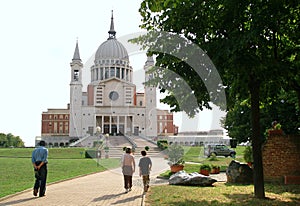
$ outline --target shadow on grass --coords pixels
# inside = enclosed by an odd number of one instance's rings
[[[294,194],[300,194],[300,185],[287,185],[280,183],[275,182],[273,183],[265,183],[265,192],[267,192],[277,194],[289,193]],[[238,186],[240,187],[252,185],[255,186],[252,184],[247,184],[229,183],[225,183],[226,186]]]
[[[214,205],[212,206],[217,205],[215,206],[224,205],[217,201],[212,202],[206,201],[198,201],[184,200],[184,199],[181,201],[168,202],[168,206],[197,206],[206,205],[204,206],[210,205]],[[157,205],[161,205],[159,204],[154,204]]]
[[[245,206],[262,205],[267,206],[271,205],[284,206],[294,206],[299,205],[299,201],[286,202],[274,199],[268,199],[260,200],[262,199],[257,199],[250,195],[243,195],[237,194],[238,195],[233,194],[235,195],[225,195],[233,201],[227,202],[222,202],[215,200],[209,201],[203,200],[199,201],[195,201],[187,200],[183,199],[179,201],[173,201],[168,202],[167,206],[208,206],[206,205],[214,206],[218,206],[222,205],[223,206],[241,206],[241,205]],[[159,203],[157,204],[150,204],[153,205],[162,205]]]
[[[163,186],[154,187],[154,194],[149,194],[150,196],[147,195],[146,199],[151,205],[177,205],[181,206],[188,205],[186,206],[193,205],[238,205],[238,206],[243,205],[249,206],[256,205],[270,205],[285,206],[300,205],[300,196],[296,194],[298,194],[300,187],[294,185],[292,186],[268,184],[265,185],[265,191],[270,194],[266,194],[267,198],[263,199],[255,198],[253,193],[254,187],[251,183],[250,185],[239,184],[225,183],[220,185],[215,185],[216,190],[209,188],[201,188],[180,186],[178,185],[170,187],[169,185]],[[164,195],[168,195],[168,199],[163,198]],[[208,193],[206,190],[212,191]],[[218,186],[219,186],[220,190],[218,190]],[[195,188],[195,190],[190,188]],[[283,194],[288,193],[290,194]]]
[[[222,194],[226,197],[231,200],[230,203],[231,204],[225,204],[221,203],[224,205],[241,205],[246,206],[259,205],[268,205],[287,206],[295,206],[300,204],[299,199],[291,198],[293,200],[288,202],[287,201],[283,201],[279,199],[274,198],[270,198],[266,197],[265,199],[254,198],[253,194]]]
[[[265,191],[268,192],[277,194],[288,193],[296,194],[300,194],[300,185],[286,185],[278,183],[267,183],[269,184],[265,184]]]

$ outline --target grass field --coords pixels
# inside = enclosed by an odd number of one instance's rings
[[[49,183],[91,173],[103,171],[108,168],[113,168],[119,165],[119,159],[101,159],[101,166],[97,166],[96,160],[84,158],[84,148],[49,148],[48,167],[48,177],[47,182]],[[32,187],[34,182],[33,169],[31,163],[31,154],[34,148],[0,148],[0,198]],[[232,158],[219,157],[214,161],[210,161],[210,159],[203,156],[203,147],[185,147],[186,152],[184,160],[190,162],[216,164],[221,166],[221,169],[225,170]],[[192,165],[186,164],[185,170],[193,172],[198,170],[199,165]],[[238,157],[242,156],[243,147],[241,147],[236,149]],[[165,174],[168,175],[168,170]]]
[[[229,206],[253,206],[251,205],[265,206],[269,205],[284,206],[300,205],[300,189],[299,185],[290,185],[266,184],[265,187],[266,195],[267,199],[260,199],[254,198],[253,189],[253,185],[235,185],[224,183],[215,183],[213,187],[203,187],[181,186],[170,185],[154,186],[151,189],[147,194],[146,199],[146,206],[159,206],[163,205],[168,206],[200,206],[213,205],[217,206],[222,205]]]
[[[184,147],[185,151],[184,160],[187,162],[196,162],[205,164],[209,163],[211,159],[204,156],[204,147]],[[245,147],[241,146],[239,146],[233,150],[237,151],[236,152],[236,160],[239,161],[243,162],[244,161],[243,156],[243,154]],[[228,165],[227,163],[231,161],[233,159],[229,157],[228,158],[222,157],[218,157],[216,161],[217,162],[219,162],[219,164],[224,164]],[[227,160],[229,161],[226,161]]]
[[[224,172],[232,160],[236,160],[241,162],[245,162],[243,156],[243,154],[245,147],[240,146],[235,149],[236,153],[237,153],[236,158],[218,156],[214,158],[208,158],[204,156],[204,148],[202,147],[184,147],[185,153],[184,158],[185,164],[184,170],[189,173],[195,172],[199,172],[200,166],[200,164],[205,164],[216,165],[220,166],[222,172],[223,171]],[[170,170],[168,170],[163,173],[159,176],[167,178],[171,175]],[[191,162],[192,164],[188,163]]]
[[[183,206],[216,205],[276,205],[280,206],[291,205],[300,205],[300,185],[265,184],[266,197],[269,198],[265,200],[255,199],[253,193],[254,185],[236,185],[216,182],[213,187],[202,187],[180,186],[166,185],[156,186],[152,186],[146,197],[146,205],[156,206],[157,205]],[[84,159],[84,148],[51,148],[49,151],[49,163],[48,183],[63,180],[82,175],[102,171],[108,168],[113,168],[119,165],[119,159],[101,159],[101,166],[97,166],[96,160],[90,159]],[[31,153],[34,148],[24,148],[20,149],[0,149],[0,197],[15,193],[33,187],[34,180],[33,169],[31,163]],[[186,153],[184,159],[187,162],[195,162],[199,164],[190,164],[186,163],[184,169],[188,172],[194,172],[199,170],[199,165],[204,163],[220,165],[224,171],[233,158],[218,157],[214,159],[203,157],[203,147],[185,147]],[[236,160],[243,162],[243,153],[244,147],[239,147],[235,149],[237,153]],[[164,174],[168,175],[168,171]]]
[[[48,175],[47,182],[49,183],[67,179],[78,176],[106,170],[108,168],[114,168],[119,166],[119,159],[100,159],[100,166],[98,166],[96,161],[92,159],[84,159],[84,148],[49,148],[48,169]],[[15,148],[11,149],[0,149],[0,197],[15,193],[33,187],[34,177],[33,168],[31,162],[31,153],[34,148]]]
[[[85,149],[83,148],[49,148],[49,154],[48,158],[50,159],[57,158],[78,159],[84,159],[84,153]],[[1,148],[0,151],[0,157],[15,157],[22,158],[20,157],[27,158],[31,158],[31,154],[34,148]]]
[[[275,205],[279,206],[294,205],[300,205],[300,185],[284,185],[273,183],[275,184],[265,183],[265,190],[267,199],[261,200],[254,197],[254,185],[238,185],[216,182],[213,187],[203,187],[181,186],[170,185],[152,186],[146,197],[146,206],[159,206],[163,205],[168,206],[200,206],[213,205],[217,206],[222,205],[228,206],[253,205]],[[184,169],[187,173],[195,172],[199,172],[199,164],[212,164],[221,166],[221,171],[225,171],[227,167],[234,158],[226,157],[206,158],[204,155],[203,147],[186,147],[184,159],[186,161]],[[245,162],[243,158],[243,154],[245,147],[237,147],[235,150],[237,153],[235,160],[242,162]],[[169,170],[159,176],[168,177],[171,175]],[[188,162],[193,162],[193,164],[189,164]]]

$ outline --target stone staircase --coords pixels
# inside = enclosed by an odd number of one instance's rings
[[[110,148],[108,154],[109,158],[121,158],[122,154],[124,153],[123,149],[124,147],[128,147],[135,148],[135,150],[134,155],[137,157],[141,156],[141,151],[144,150],[147,145],[150,149],[147,151],[147,155],[151,156],[152,157],[161,157],[164,155],[163,154],[154,142],[149,141],[145,138],[137,136],[109,136],[106,140],[106,137],[102,135],[100,136],[88,136],[78,140],[70,145],[71,146],[80,147],[91,148],[94,146],[94,142],[100,141],[104,142],[103,143],[101,150],[101,158],[105,158],[105,154],[104,148],[106,145]]]
[[[97,136],[86,136],[70,144],[70,147],[93,147],[94,142],[101,141],[103,141],[103,137]]]
[[[147,150],[147,155],[148,155],[152,157],[158,156],[156,157],[162,157],[163,155],[161,151],[157,146],[157,145],[153,143],[148,141],[143,138],[136,136],[125,137],[123,136],[110,136],[107,143],[109,148],[109,153],[108,151],[109,158],[121,158],[122,154],[124,153],[123,148],[126,147],[131,147],[131,148],[135,147],[135,150],[134,155],[138,157],[142,155],[139,153],[143,150],[145,150],[145,146],[147,146],[150,148],[148,152]],[[104,157],[105,153],[103,153],[102,157]],[[130,141],[127,139],[130,138]],[[106,144],[106,142],[103,143]],[[133,143],[134,145],[131,144]]]

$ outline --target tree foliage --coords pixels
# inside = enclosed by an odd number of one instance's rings
[[[8,134],[0,133],[0,147],[23,147],[25,146],[23,141],[22,140],[19,136],[15,136],[10,133]]]
[[[250,1],[230,0],[211,1],[187,0],[144,0],[141,4],[140,12],[143,19],[141,27],[151,31],[163,31],[177,34],[200,46],[212,60],[218,71],[226,87],[227,111],[234,111],[240,109],[238,104],[248,100],[249,110],[245,116],[244,122],[250,125],[251,140],[253,144],[254,166],[254,188],[255,196],[261,198],[265,197],[264,191],[261,149],[263,138],[260,126],[262,105],[266,111],[264,114],[279,112],[269,105],[281,104],[278,100],[280,91],[290,93],[294,91],[298,98],[298,108],[300,104],[299,58],[300,40],[299,36],[300,2],[295,0],[272,0],[254,0]],[[156,77],[156,83],[164,82],[168,85],[176,85],[176,77],[172,80],[166,78],[171,71],[181,76],[188,84],[191,90],[181,97],[184,99],[192,93],[196,98],[199,107],[209,105],[207,102],[218,98],[217,89],[210,92],[205,89],[205,82],[211,78],[209,66],[205,66],[199,69],[206,71],[206,75],[203,79],[193,73],[188,66],[172,57],[162,50],[158,51],[154,49],[151,54],[157,54],[157,67],[164,67]],[[174,90],[162,101],[169,103],[175,107],[175,111],[184,109],[179,107],[178,100],[174,95]],[[143,43],[148,45],[151,50],[155,44],[159,47],[165,47],[164,42],[158,37],[154,39],[142,39]],[[173,47],[174,54],[179,52],[186,45],[178,44]],[[198,110],[191,106],[189,109],[194,111],[187,114],[193,114]],[[214,83],[219,86],[219,81]],[[201,67],[201,63],[195,66]],[[288,98],[289,102],[294,99]],[[290,102],[293,105],[297,102]],[[204,84],[198,83],[202,81]]]
[[[286,92],[282,89],[279,89],[276,98],[269,102],[267,100],[260,105],[260,122],[261,132],[260,136],[265,136],[265,131],[270,128],[273,121],[276,121],[280,123],[285,134],[300,134],[300,111],[297,102],[297,95],[295,91]],[[236,100],[234,106],[227,111],[226,117],[222,122],[223,127],[227,130],[230,137],[238,140],[238,142],[245,142],[251,140],[251,133],[252,133],[250,121],[251,113],[251,106],[248,99],[244,100],[245,101]]]

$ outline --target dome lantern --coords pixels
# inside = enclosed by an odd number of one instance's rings
[[[113,13],[113,9],[112,12],[111,21],[110,30],[107,32],[109,33],[109,37],[108,40],[111,39],[115,39],[116,37],[116,31],[114,30],[114,26]]]

